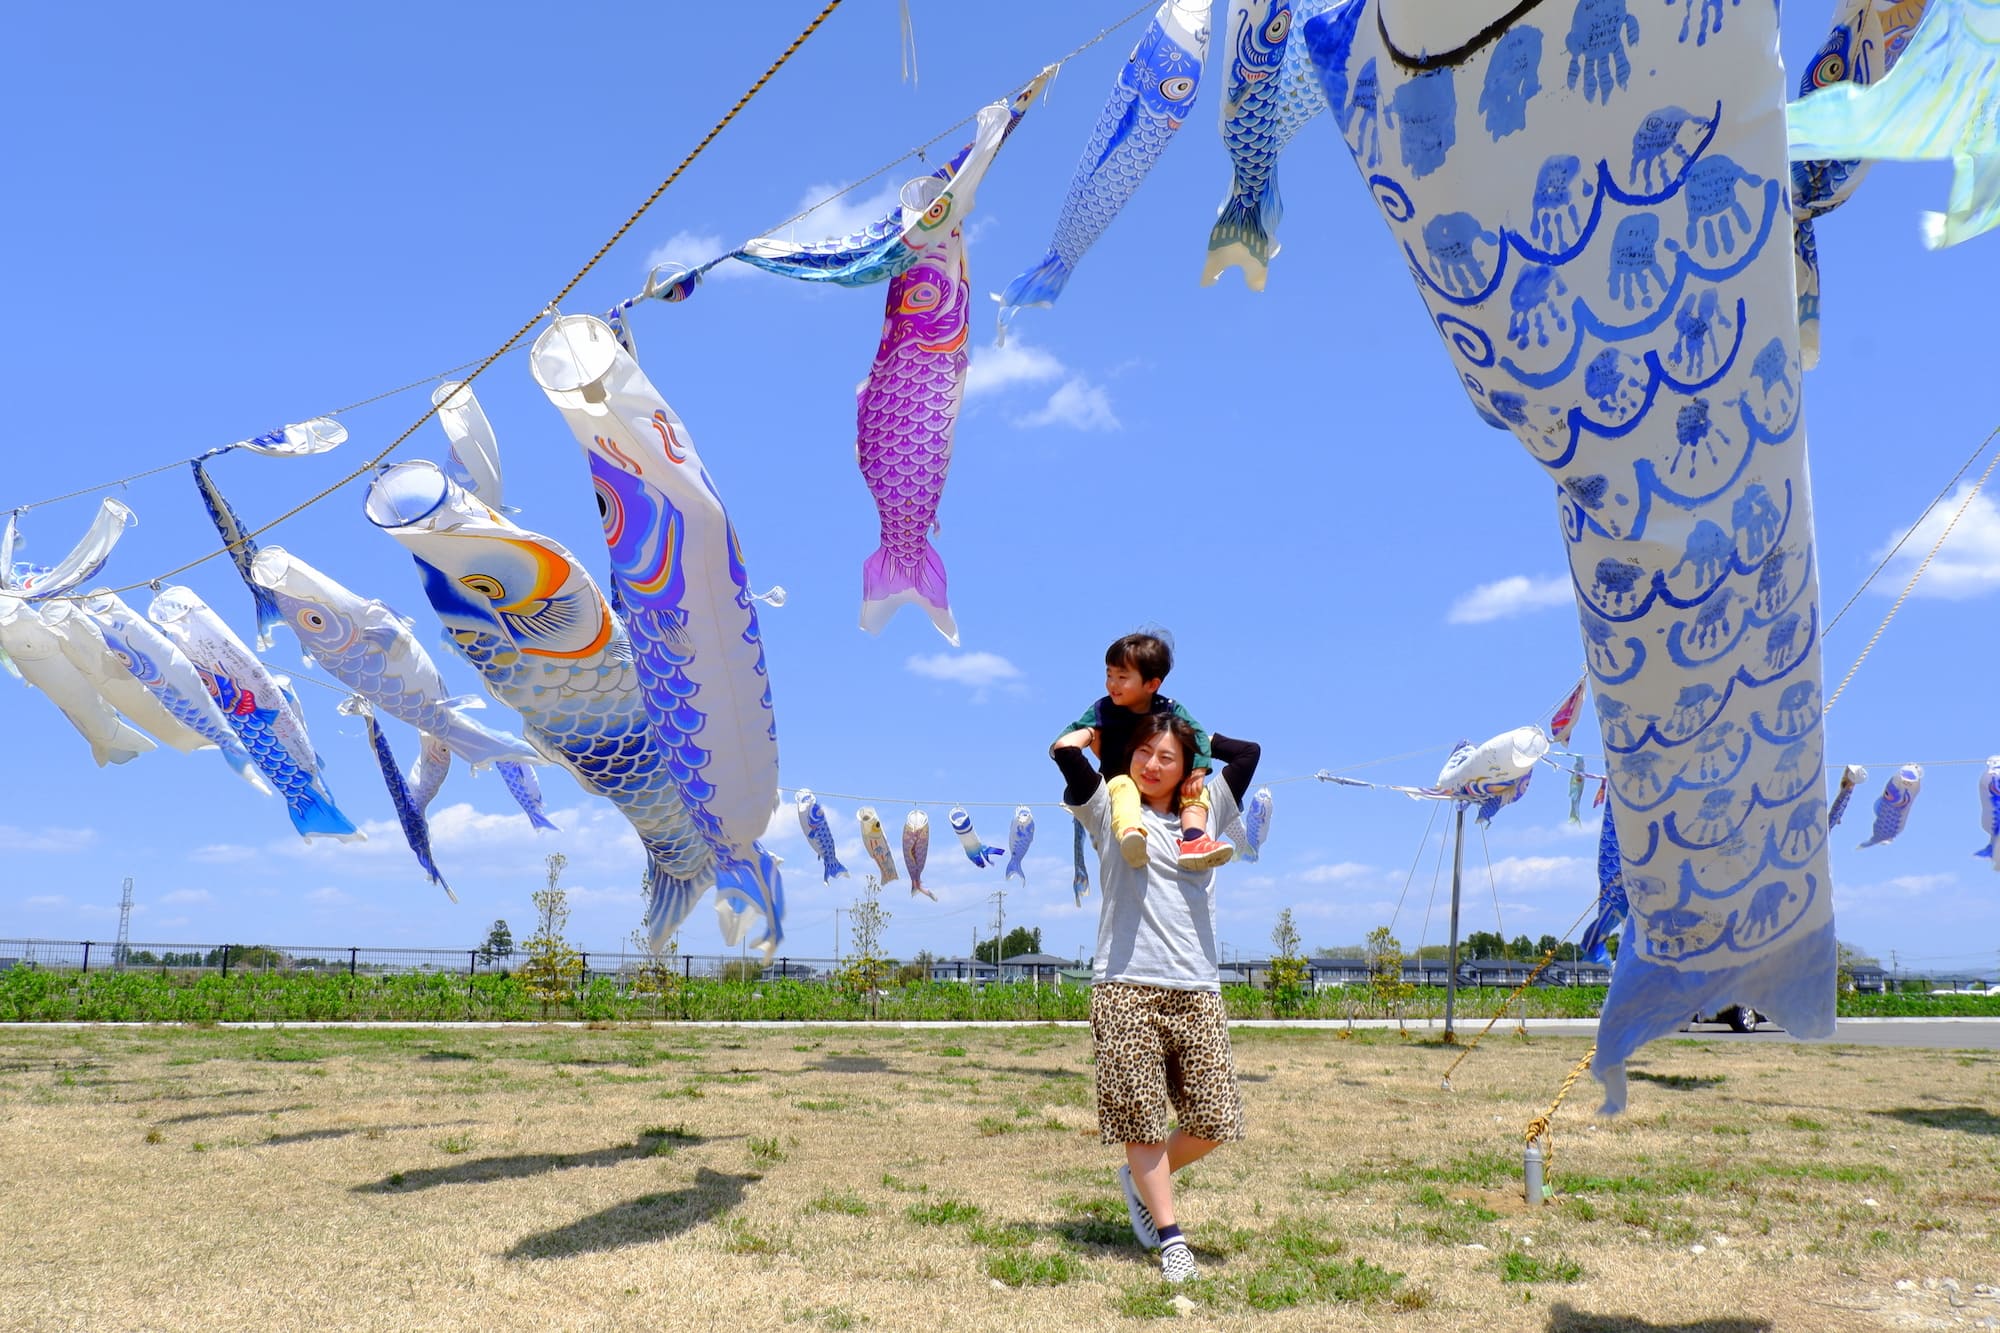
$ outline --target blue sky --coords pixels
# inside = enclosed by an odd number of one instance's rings
[[[875,512],[853,462],[853,397],[879,333],[881,290],[822,291],[745,271],[634,316],[643,365],[690,426],[742,533],[754,583],[790,592],[764,619],[786,784],[874,797],[893,827],[914,798],[932,812],[934,905],[889,888],[891,949],[963,953],[1000,879],[965,862],[941,817],[952,802],[1056,801],[1046,740],[1100,690],[1103,644],[1146,622],[1171,627],[1182,655],[1169,689],[1214,729],[1263,741],[1269,780],[1401,757],[1353,772],[1390,783],[1430,781],[1452,742],[1537,720],[1578,675],[1581,654],[1546,477],[1470,411],[1332,127],[1308,125],[1280,166],[1287,208],[1268,292],[1197,285],[1206,233],[1229,178],[1210,84],[1186,129],[1053,309],[1026,311],[1004,353],[982,332],[938,537],[964,641],[955,651],[909,610],[876,639],[855,628],[861,559],[875,546]],[[806,20],[805,6],[491,5],[472,11],[365,3],[336,9],[244,6],[197,21],[153,6],[26,11],[0,58],[11,206],[0,219],[18,315],[7,356],[3,507],[196,454],[483,355],[540,307]],[[434,810],[434,839],[459,905],[425,882],[398,837],[363,735],[323,690],[303,691],[333,789],[371,841],[307,846],[214,756],[158,753],[103,771],[45,698],[0,680],[0,937],[108,938],[122,876],[136,878],[135,939],[467,947],[500,915],[524,933],[548,851],[569,855],[574,939],[613,948],[637,922],[640,854],[617,814],[543,769],[560,835],[534,835],[494,778],[454,774]],[[1994,423],[1989,318],[2000,240],[1925,253],[1917,215],[1944,202],[1947,169],[1885,165],[1823,230],[1824,352],[1807,400],[1826,605],[1836,609]],[[920,82],[900,83],[892,0],[851,0],[564,306],[595,312],[638,289],[653,259],[707,259],[923,141],[1124,14],[1124,2],[914,3]],[[1972,759],[2000,749],[1993,666],[2000,592],[2000,509],[1981,499],[1830,717],[1831,763]],[[1431,809],[1393,793],[1282,785],[1267,857],[1221,879],[1223,940],[1260,953],[1279,908],[1292,905],[1310,946],[1349,944],[1392,918],[1405,945],[1444,938],[1443,885],[1426,927],[1436,843],[1419,852]],[[1977,859],[1976,767],[1937,767],[1897,843],[1857,853],[1882,767],[1835,836],[1841,937],[1939,968],[2000,964],[2000,877]],[[1068,64],[987,176],[969,234],[975,284],[993,291],[1041,255],[1075,159],[1137,25]],[[1468,850],[1465,928],[1560,933],[1594,895],[1595,826],[1568,827],[1563,780],[1551,774]],[[582,456],[514,352],[479,383],[524,521],[603,564]],[[354,486],[264,537],[430,625],[407,558],[363,520]],[[334,480],[421,415],[426,395],[412,392],[348,413],[349,445],[315,460],[222,459],[215,478],[255,524]],[[184,469],[120,492],[138,514],[107,575],[132,584],[215,546]],[[1027,888],[1010,884],[1008,922],[1038,924],[1054,952],[1087,950],[1098,902],[1071,903],[1068,820],[1046,803]],[[786,803],[771,845],[788,859],[788,953],[826,954],[857,880],[823,886]],[[1829,683],[1844,673],[1913,565],[1901,558],[1826,641]],[[32,510],[21,522],[34,559],[65,551],[93,512],[88,498]],[[798,228],[807,240],[879,211],[917,164],[906,163]],[[250,598],[224,562],[187,578],[246,634]],[[1820,41],[1824,6],[1789,5],[1784,30],[1794,70]],[[863,867],[850,798],[827,797],[846,862]],[[720,947],[705,906],[682,947]],[[1002,842],[1007,810],[974,809],[983,832]],[[433,423],[400,456],[441,456]],[[289,638],[269,658],[297,669]]]

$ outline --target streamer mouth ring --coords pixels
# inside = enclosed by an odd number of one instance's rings
[[[385,530],[404,527],[423,521],[444,504],[449,492],[449,481],[441,469],[427,460],[410,460],[396,465],[381,473],[370,486],[362,508],[370,522]]]

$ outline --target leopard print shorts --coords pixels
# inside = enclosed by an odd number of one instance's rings
[[[1242,1139],[1244,1132],[1242,1108],[1221,999],[1217,992],[1180,990],[1123,983],[1098,983],[1092,990],[1090,1013],[1096,1066],[1096,1097],[1102,1143],[1160,1143],[1168,1137],[1170,1107],[1183,1134],[1214,1141]]]

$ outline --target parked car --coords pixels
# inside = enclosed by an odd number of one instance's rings
[[[1760,1024],[1768,1022],[1767,1017],[1749,1007],[1740,1005],[1730,1005],[1708,1016],[1697,1013],[1691,1017],[1690,1024],[1716,1024],[1729,1026],[1734,1032],[1745,1033],[1756,1031]]]

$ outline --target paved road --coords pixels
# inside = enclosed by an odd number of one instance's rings
[[[1834,1044],[1949,1050],[2000,1050],[2000,1019],[1839,1019]],[[1682,1035],[1716,1041],[1767,1043],[1788,1043],[1794,1039],[1780,1030],[1767,1027],[1753,1033],[1739,1034],[1722,1025],[1703,1024]],[[1537,1034],[1595,1036],[1596,1023],[1532,1023],[1530,1027]]]

